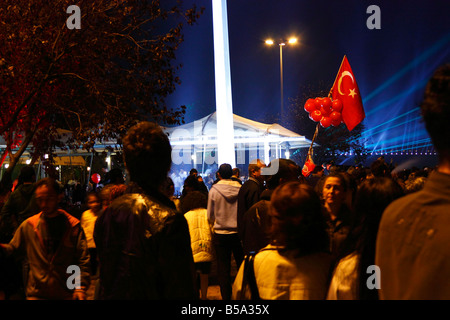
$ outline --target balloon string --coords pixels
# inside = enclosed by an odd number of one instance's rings
[[[319,122],[316,127],[314,135],[312,139],[311,144],[309,148],[307,158],[311,160],[312,160],[313,150],[313,145],[316,138],[318,134],[319,126]]]

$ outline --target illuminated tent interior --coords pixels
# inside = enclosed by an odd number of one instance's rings
[[[258,158],[263,160],[266,164],[276,158],[289,158],[290,150],[295,150],[301,148],[309,148],[312,142],[303,136],[289,130],[278,124],[267,124],[255,121],[233,114],[233,120],[234,132],[230,134],[230,138],[233,133],[236,159],[236,165],[248,165],[249,162]],[[213,164],[217,158],[215,152],[217,149],[217,118],[215,112],[198,120],[182,125],[174,127],[165,127],[164,129],[168,134],[173,150],[172,160],[174,165],[185,164],[190,165],[203,164]]]

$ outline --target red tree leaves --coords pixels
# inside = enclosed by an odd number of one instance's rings
[[[65,140],[69,147],[92,146],[94,141],[118,137],[137,121],[144,119],[173,124],[182,122],[185,110],[182,106],[175,110],[168,109],[165,103],[165,97],[174,91],[179,80],[175,73],[180,66],[173,64],[176,49],[183,39],[182,30],[184,23],[192,24],[198,19],[203,9],[192,8],[184,9],[178,4],[171,8],[164,8],[158,1],[112,0],[71,1],[67,0],[44,1],[34,0],[23,1],[3,0],[0,5],[0,133],[7,142],[7,152],[19,148],[28,142],[32,142],[34,154],[51,152],[60,140],[56,128],[63,128],[72,132],[72,140]],[[66,8],[74,3],[81,8],[81,29],[69,30],[66,26]]]

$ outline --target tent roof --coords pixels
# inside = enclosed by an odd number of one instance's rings
[[[280,144],[285,143],[285,148],[290,149],[296,149],[310,146],[311,141],[306,139],[305,137],[285,128],[278,124],[267,124],[255,121],[233,114],[234,132],[234,140],[235,144],[260,144],[266,142]],[[217,123],[216,112],[202,118],[186,124],[174,127],[165,127],[164,129],[168,134],[172,145],[197,145],[201,146],[208,145],[212,146],[217,144]]]

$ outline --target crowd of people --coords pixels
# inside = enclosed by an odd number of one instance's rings
[[[438,167],[397,172],[381,157],[367,167],[317,166],[310,176],[304,177],[300,165],[289,159],[276,159],[267,164],[258,159],[248,165],[248,180],[239,180],[239,170],[226,163],[219,165],[215,180],[209,188],[194,168],[184,180],[181,196],[176,197],[174,182],[169,176],[172,149],[167,136],[156,123],[141,122],[130,129],[123,140],[124,161],[129,175],[129,184],[119,179],[107,185],[99,192],[91,192],[86,195],[86,209],[78,220],[60,206],[63,195],[60,184],[49,177],[36,181],[32,168],[26,167],[21,171],[20,184],[6,199],[0,214],[0,287],[1,299],[84,299],[92,277],[96,277],[94,299],[173,299],[194,300],[207,298],[209,276],[213,265],[217,267],[217,278],[222,299],[309,300],[450,299],[449,273],[450,269],[449,243],[450,175],[450,134],[445,122],[449,119],[450,65],[437,70],[427,87],[422,112],[427,129],[439,154]],[[72,285],[70,269],[74,265],[78,271]],[[232,257],[237,268],[237,275],[231,275]],[[278,168],[266,172],[262,168]]]

